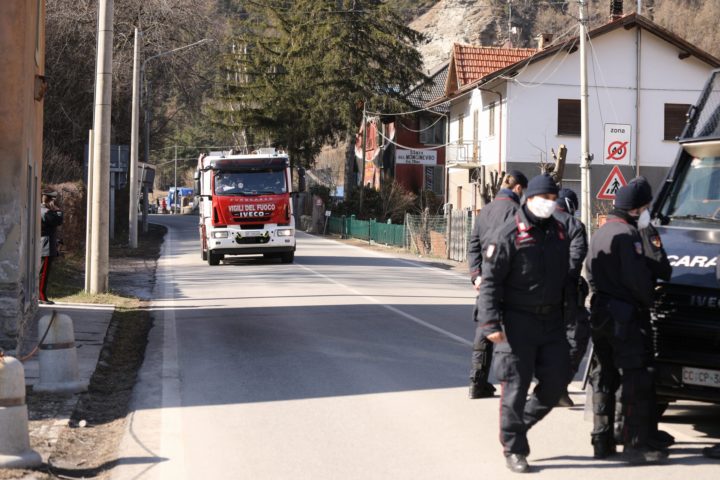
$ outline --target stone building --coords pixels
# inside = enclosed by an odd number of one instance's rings
[[[31,317],[37,308],[40,223],[39,219],[39,197],[42,164],[43,96],[46,89],[44,74],[45,52],[45,0],[1,0],[0,5],[0,63],[2,70],[0,77],[0,179],[0,347],[14,348],[13,338],[21,321]]]

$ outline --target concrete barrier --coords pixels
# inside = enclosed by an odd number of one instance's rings
[[[25,401],[25,388],[24,369],[21,362],[13,357],[0,357],[0,468],[28,468],[40,465],[42,460],[39,454],[30,448],[29,442],[28,419],[27,407]]]
[[[53,312],[53,314],[44,316],[38,321],[39,349],[39,382],[33,386],[34,391],[56,393],[77,393],[87,389],[87,382],[81,381],[79,377],[77,354],[74,336],[73,320],[67,315]]]

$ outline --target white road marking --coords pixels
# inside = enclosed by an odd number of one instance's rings
[[[294,263],[299,267],[311,273],[343,288],[350,292],[356,296],[364,299],[374,304],[378,305],[411,321],[426,328],[441,334],[458,342],[464,345],[472,346],[473,342],[422,320],[393,306],[388,305],[377,299],[371,296],[365,295],[357,290],[315,270],[299,263]]]

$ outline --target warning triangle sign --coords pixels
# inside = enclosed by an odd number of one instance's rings
[[[616,194],[619,189],[627,184],[618,166],[614,166],[597,195],[597,199],[604,200],[614,200]]]

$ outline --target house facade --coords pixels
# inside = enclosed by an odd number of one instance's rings
[[[426,84],[419,85],[409,93],[408,98],[414,109],[407,112],[383,113],[369,113],[356,138],[355,152],[359,171],[363,172],[361,183],[379,189],[382,182],[395,180],[409,191],[417,194],[424,190],[433,192],[442,197],[445,192],[445,164],[447,129],[447,108],[443,105],[429,109],[423,108],[426,103],[443,96],[448,72],[448,65],[444,64],[429,74],[430,81]],[[365,153],[363,162],[363,145]]]
[[[637,175],[645,175],[656,188],[674,161],[678,147],[675,139],[682,131],[687,110],[696,100],[711,70],[720,66],[720,61],[642,16],[631,13],[590,32],[588,44],[588,97],[590,151],[593,156],[591,171],[591,195],[595,213],[610,209],[614,188]],[[490,173],[518,168],[530,177],[538,174],[542,163],[551,162],[560,145],[565,145],[568,152],[563,184],[580,194],[580,70],[579,39],[573,38],[544,49],[539,50],[512,64],[497,69],[465,84],[452,84],[452,62],[445,98],[434,102],[449,101],[449,143],[447,155],[448,177],[447,202],[458,208],[481,208],[480,187],[488,182]]]
[[[4,170],[0,178],[0,347],[13,349],[14,343],[11,339],[21,322],[34,314],[37,304],[40,225],[39,220],[39,195],[41,178],[42,148],[43,97],[46,86],[44,76],[44,48],[45,0],[3,0],[0,4],[0,64],[4,67],[0,78],[0,164]]]

